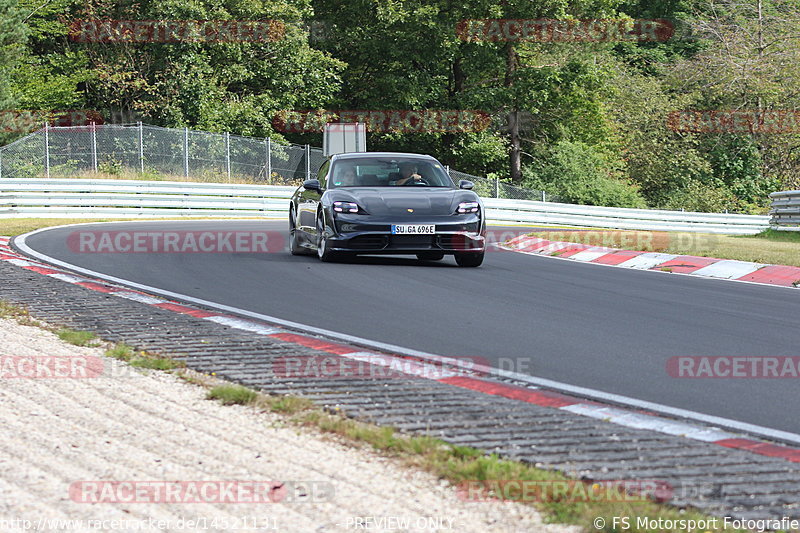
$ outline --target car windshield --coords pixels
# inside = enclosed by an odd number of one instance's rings
[[[365,157],[361,158],[349,158],[337,161],[333,165],[329,182],[332,187],[391,187],[398,186],[421,187],[442,187],[453,188],[454,184],[442,166],[435,160],[417,158],[389,157]]]

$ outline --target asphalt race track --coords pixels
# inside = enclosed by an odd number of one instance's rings
[[[67,238],[76,228],[56,228],[28,237],[27,244],[35,250],[75,265],[142,284],[330,330],[440,355],[484,357],[494,366],[571,384],[800,434],[800,379],[678,379],[667,375],[666,362],[672,356],[800,356],[800,290],[601,266],[508,252],[488,253],[482,268],[457,268],[451,256],[440,262],[420,262],[411,257],[371,256],[341,264],[321,263],[314,257],[293,257],[286,252],[255,254],[219,253],[79,253],[68,248]],[[106,225],[103,229],[118,231],[204,230],[287,231],[285,221],[134,222]],[[102,223],[79,229],[99,230]]]

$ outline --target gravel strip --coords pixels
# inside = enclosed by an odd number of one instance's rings
[[[30,520],[41,531],[210,531],[276,530],[281,531],[354,531],[358,520],[372,519],[370,531],[395,530],[422,531],[509,531],[578,532],[577,528],[545,523],[534,509],[511,503],[469,503],[459,500],[451,487],[427,473],[411,470],[367,450],[353,449],[308,430],[285,425],[281,416],[238,406],[225,407],[204,399],[205,390],[168,373],[138,370],[118,361],[106,360],[103,376],[83,379],[0,378],[0,530],[23,531],[21,520]],[[296,497],[297,501],[272,503],[79,503],[70,498],[69,485],[81,481],[280,481],[295,487],[304,482],[317,488],[316,496]],[[103,349],[77,347],[63,343],[53,333],[0,318],[0,356],[103,357]],[[111,521],[100,529],[88,521],[119,520],[117,529]],[[190,527],[179,520],[201,520]],[[56,520],[74,520],[73,524],[55,524]]]

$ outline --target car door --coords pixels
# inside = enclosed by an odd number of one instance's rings
[[[317,208],[321,200],[321,197],[325,190],[327,173],[330,166],[330,159],[320,167],[316,177],[320,183],[321,191],[305,189],[302,190],[298,199],[298,227],[303,231],[310,235],[316,235],[316,218]]]

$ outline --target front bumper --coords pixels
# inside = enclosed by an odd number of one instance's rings
[[[337,213],[334,218],[336,233],[328,236],[328,244],[333,250],[353,253],[386,254],[410,254],[429,251],[451,254],[461,252],[482,252],[485,248],[485,227],[480,217],[475,214],[459,216],[436,216],[424,218],[388,217],[377,218],[360,215],[346,215]],[[391,224],[435,225],[437,232],[433,235],[395,235],[391,233]]]

